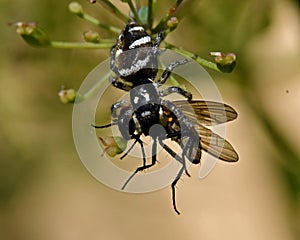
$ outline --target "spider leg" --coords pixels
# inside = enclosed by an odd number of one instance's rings
[[[116,48],[116,44],[115,44],[111,47],[110,54],[111,58],[110,59],[110,68],[113,72],[117,73],[115,72],[119,72],[118,71],[115,65],[115,60]]]
[[[125,99],[123,99],[115,103],[111,106],[111,115],[115,118],[117,117],[117,115],[116,110],[124,105],[128,103]],[[105,128],[110,127],[114,125],[117,125],[118,123],[117,119],[115,119],[113,121],[113,122],[108,124],[99,126],[97,125],[91,124],[92,127],[97,128]]]
[[[158,49],[159,46],[162,41],[164,40],[165,36],[166,36],[164,31],[160,32],[159,32],[156,37],[155,41],[153,45],[155,49]]]
[[[182,95],[182,96],[186,97],[188,101],[192,100],[192,94],[189,92],[179,87],[171,86],[173,87],[169,87],[159,91],[160,98],[161,97],[163,97],[173,93],[177,93]]]
[[[167,80],[174,69],[179,66],[182,65],[186,64],[189,60],[190,59],[182,59],[184,60],[179,60],[171,63],[165,70],[157,82],[157,83],[162,84],[164,84]]]
[[[113,117],[117,117],[117,115],[116,110],[126,104],[128,104],[128,101],[124,99],[123,99],[119,101],[113,104],[112,103],[111,110],[111,114]]]
[[[132,88],[132,84],[125,82],[120,80],[119,76],[112,77],[112,75],[109,80],[110,80],[111,84],[115,87],[121,89],[125,91],[130,91]]]

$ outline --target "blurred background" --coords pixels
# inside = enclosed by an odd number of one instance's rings
[[[228,125],[226,137],[239,153],[240,161],[235,164],[218,163],[210,175],[202,180],[197,179],[199,166],[190,168],[191,178],[184,176],[177,189],[177,204],[182,213],[179,217],[172,209],[170,188],[146,194],[128,194],[109,189],[94,179],[83,166],[77,154],[72,137],[72,105],[63,105],[56,95],[62,85],[77,89],[87,74],[100,62],[108,57],[108,50],[72,50],[33,48],[25,44],[8,23],[19,21],[35,21],[47,31],[53,40],[81,41],[81,32],[95,28],[69,13],[67,7],[69,1],[32,0],[24,1],[1,0],[0,5],[1,39],[0,84],[0,239],[62,239],[179,239],[232,240],[299,239],[300,219],[300,129],[298,123],[300,112],[300,50],[299,45],[300,39],[299,6],[297,1],[287,0],[226,0],[207,0],[195,1],[180,10],[184,17],[176,31],[168,36],[168,41],[207,58],[210,51],[236,52],[238,58],[237,67],[232,74],[223,74],[209,71],[219,88],[225,102],[235,108],[239,114],[239,118]],[[102,20],[122,28],[123,24],[109,15],[105,9],[82,0],[80,2],[88,12]],[[158,1],[156,14],[161,17],[174,1]],[[102,37],[113,37],[105,31],[99,31]]]

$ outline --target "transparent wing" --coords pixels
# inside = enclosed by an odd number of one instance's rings
[[[228,162],[235,162],[239,159],[238,155],[230,143],[226,140],[220,136],[211,131],[211,130],[200,124],[198,124],[194,126],[201,138],[201,146],[203,150],[204,150],[213,156],[221,160]]]
[[[230,106],[223,103],[215,102],[211,101],[195,100],[188,101],[184,100],[175,100],[177,101],[172,101],[174,105],[176,105],[191,121],[200,123],[208,126],[215,125],[231,121],[237,118],[237,112]]]

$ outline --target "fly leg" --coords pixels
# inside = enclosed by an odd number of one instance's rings
[[[173,157],[180,163],[182,164],[182,166],[177,174],[177,175],[171,185],[172,193],[172,201],[173,207],[175,211],[179,216],[180,213],[178,209],[177,210],[176,201],[176,196],[175,187],[178,181],[182,175],[184,170],[185,172],[186,170],[187,173],[185,160],[184,158],[180,158],[171,148],[162,142],[162,140],[159,141],[159,142],[162,147]],[[190,176],[188,173],[186,174],[189,176]]]
[[[142,140],[141,140],[138,138],[136,138],[135,142],[131,145],[129,149],[120,157],[121,160],[127,156],[129,152],[130,152],[137,142],[139,142],[139,145],[140,143],[143,159],[143,166],[147,165],[146,164],[146,157],[144,149],[144,146]]]
[[[184,164],[179,171],[175,179],[174,180],[171,185],[172,191],[172,199],[173,207],[175,211],[179,216],[180,214],[180,213],[177,208],[176,205],[176,198],[175,187],[178,181],[182,175],[185,168]]]
[[[147,165],[146,162],[145,154],[143,145],[142,141],[139,142],[141,146],[143,157],[143,166],[137,168],[133,174],[128,178],[124,184],[121,189],[124,190],[124,189],[131,179],[139,172],[149,168],[155,165],[155,164],[157,160],[156,156],[157,148],[157,138],[155,138],[153,143],[152,150],[152,161],[151,163]]]

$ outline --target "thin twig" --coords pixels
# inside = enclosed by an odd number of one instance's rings
[[[97,43],[79,42],[69,42],[55,41],[51,41],[50,44],[50,46],[55,48],[74,49],[110,49],[113,43],[111,40],[111,42],[109,41],[101,43]]]
[[[129,20],[129,18],[113,4],[110,1],[106,0],[98,0],[97,2],[101,5],[107,9],[121,20],[125,23],[127,24]]]
[[[102,84],[106,81],[107,81],[111,74],[111,72],[108,72],[105,76],[100,79],[97,83],[90,88],[88,92],[87,92],[83,95],[78,95],[78,99],[77,97],[75,103],[77,103],[85,100],[91,97],[96,93],[97,93],[102,86]]]
[[[193,59],[202,66],[216,71],[219,72],[221,72],[222,71],[218,68],[216,63],[209,61],[196,55],[195,54],[185,50],[179,48],[171,44],[167,43],[166,44],[166,48],[169,49],[170,49],[181,54],[182,55]]]
[[[132,13],[134,17],[134,18],[138,24],[141,24],[141,21],[134,5],[132,2],[132,0],[128,0],[125,2],[127,2]]]
[[[148,28],[152,30],[153,20],[153,0],[148,0],[148,9],[147,22]]]
[[[107,30],[114,33],[118,33],[117,34],[121,32],[121,29],[111,26],[107,24],[105,24],[101,22],[97,19],[90,15],[85,13],[81,14],[83,15],[78,15],[78,16],[87,21],[97,26]]]

